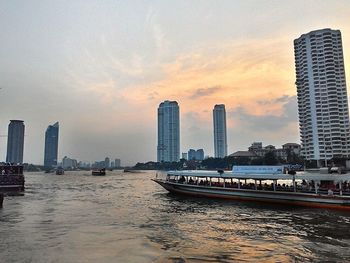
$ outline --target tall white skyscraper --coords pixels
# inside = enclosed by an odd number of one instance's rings
[[[158,134],[157,157],[157,161],[159,162],[163,161],[168,162],[176,162],[180,160],[180,130],[179,111],[179,107],[177,101],[165,101],[160,104],[158,110]]]
[[[226,120],[226,116],[225,105],[221,104],[217,105],[214,106],[213,113],[214,135],[214,153],[216,158],[222,158],[226,156],[227,156],[227,139]]]
[[[349,123],[348,103],[344,64],[341,34],[340,30],[322,29],[301,35],[298,39],[294,40],[294,44],[296,75],[296,81],[298,100],[299,120],[300,132],[302,147],[302,155],[308,160],[317,160],[320,166],[322,160],[330,159],[333,157],[348,157],[350,148],[349,145],[350,140]]]

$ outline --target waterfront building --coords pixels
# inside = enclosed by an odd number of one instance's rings
[[[7,151],[6,162],[12,163],[16,163],[22,164],[23,162],[24,140],[24,136],[25,128],[24,122],[21,120],[10,120],[10,123],[8,127],[8,132]]]
[[[186,154],[188,158],[188,160],[195,160],[200,161],[204,160],[204,150],[202,149],[195,150],[193,149],[189,149],[188,153]]]
[[[183,152],[182,155],[182,159],[183,159],[187,160],[188,154]]]
[[[157,157],[157,162],[175,162],[179,161],[180,157],[180,131],[179,108],[177,101],[165,101],[160,104],[158,110],[158,134]]]
[[[200,161],[204,160],[204,150],[203,149],[199,149],[196,151],[196,155],[194,156],[196,156],[196,160]]]
[[[57,121],[54,125],[49,125],[45,133],[45,139],[44,160],[44,166],[48,168],[57,166],[58,148],[59,125]]]
[[[105,159],[105,168],[109,168],[110,166],[110,160],[107,156]]]
[[[114,163],[114,167],[118,168],[121,167],[121,160],[119,159],[115,159]]]
[[[188,160],[195,160],[196,158],[196,150],[192,149],[189,149],[188,153],[187,157],[188,155]]]
[[[294,45],[296,76],[296,81],[298,105],[300,134],[302,146],[302,154],[306,160],[316,160],[321,166],[321,160],[325,160],[325,165],[329,159],[336,157],[349,157],[349,153],[350,149],[349,144],[350,140],[349,123],[348,103],[343,54],[341,34],[340,30],[323,29],[304,34],[294,41]]]
[[[213,113],[214,135],[214,154],[216,158],[223,158],[223,157],[227,156],[227,139],[226,120],[226,116],[225,105],[221,104],[217,105],[214,106]]]
[[[78,163],[76,159],[72,159],[67,157],[66,155],[62,160],[62,167],[67,170],[73,170],[77,168],[78,167]]]
[[[264,147],[263,148],[262,142],[253,142],[251,146],[249,147],[248,148],[248,152],[255,154],[250,156],[253,157],[264,157],[267,153],[272,152],[273,152],[276,158],[281,159],[287,161],[290,156],[300,157],[301,147],[299,144],[295,143],[286,143],[282,145],[282,148],[277,148],[273,145],[268,145]],[[249,154],[244,152],[245,151],[240,151],[235,153],[235,157],[240,156],[238,155],[242,153],[248,155],[249,157]]]

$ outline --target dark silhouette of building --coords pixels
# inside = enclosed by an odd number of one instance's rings
[[[24,122],[21,120],[10,120],[10,123],[8,127],[8,134],[7,151],[6,162],[15,163],[23,163],[24,140],[24,133],[25,129]]]
[[[49,125],[46,131],[45,136],[45,143],[44,162],[44,166],[47,167],[52,167],[57,166],[58,150],[58,144],[59,128],[59,124],[57,121],[54,125]]]

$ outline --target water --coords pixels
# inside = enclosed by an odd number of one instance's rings
[[[156,262],[318,262],[350,262],[350,213],[327,210],[304,208],[288,208],[280,206],[173,196],[149,179],[155,176],[155,172],[135,173],[124,173],[115,171],[101,177],[91,176],[89,172],[67,172],[62,176],[34,173],[26,174],[26,191],[24,196],[5,197],[4,208],[0,210],[0,262]]]

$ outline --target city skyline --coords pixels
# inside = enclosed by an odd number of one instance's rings
[[[103,156],[118,156],[129,165],[142,161],[156,160],[155,146],[157,142],[155,110],[160,101],[175,100],[181,105],[181,151],[191,148],[203,148],[208,155],[214,156],[214,148],[212,140],[212,106],[218,103],[226,104],[229,154],[244,148],[253,141],[261,141],[279,146],[284,142],[300,142],[299,138],[293,46],[293,40],[304,33],[323,28],[340,29],[343,39],[345,68],[349,80],[350,56],[350,26],[348,22],[348,12],[350,5],[348,1],[321,2],[317,1],[296,1],[288,4],[271,1],[223,1],[216,3],[209,1],[195,2],[179,1],[175,3],[147,2],[142,3],[130,1],[124,4],[113,1],[93,2],[77,1],[73,3],[61,1],[24,3],[17,1],[7,1],[0,4],[3,14],[0,18],[2,26],[0,32],[3,37],[0,66],[0,77],[2,81],[0,88],[0,135],[7,135],[7,122],[12,119],[25,120],[26,129],[24,161],[39,164],[43,161],[44,135],[47,124],[60,120],[60,148],[59,159],[66,155],[82,160],[96,160]],[[0,159],[6,159],[7,137],[0,137]],[[296,12],[301,19],[295,19]]]

